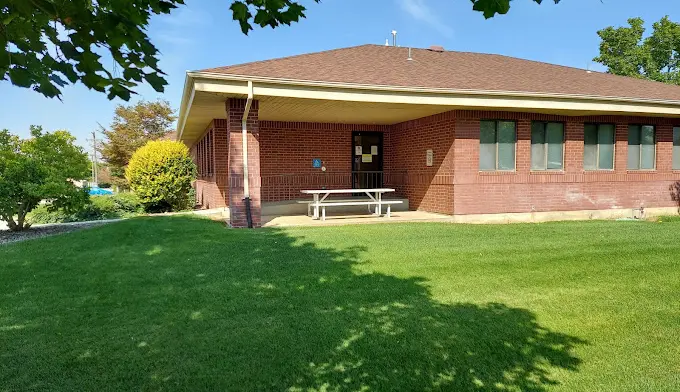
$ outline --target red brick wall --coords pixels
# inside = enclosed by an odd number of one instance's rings
[[[229,176],[228,189],[230,213],[230,226],[235,227],[247,227],[246,207],[244,201],[244,195],[242,125],[242,119],[245,109],[246,99],[230,99],[226,102],[228,146],[228,170]],[[261,227],[261,215],[260,148],[259,137],[258,100],[253,100],[246,122],[247,132],[248,166],[249,189],[251,205],[252,227]]]
[[[613,116],[573,117],[525,113],[470,111],[456,111],[456,122],[454,201],[454,214],[463,214],[587,210],[621,208],[656,207],[671,207],[677,205],[671,198],[670,188],[680,177],[680,173],[672,171],[672,127],[674,123],[672,119]],[[504,119],[517,121],[517,159],[515,172],[479,172],[479,119]],[[531,172],[530,167],[530,125],[532,120],[565,122],[565,163],[563,172]],[[583,166],[583,129],[586,122],[616,123],[615,166],[614,171],[584,171]],[[657,171],[627,171],[627,141],[629,124],[656,124],[657,136]]]
[[[215,120],[211,122],[206,131],[190,149],[192,157],[198,168],[198,175],[194,185],[196,192],[196,203],[202,208],[208,209],[215,208],[221,208],[226,206],[227,184],[227,142],[226,123],[222,120]]]
[[[390,131],[391,139],[392,170],[395,177],[394,185],[398,192],[409,199],[409,209],[453,214],[454,210],[453,179],[455,125],[454,112],[448,112],[394,125]],[[426,150],[433,150],[433,164],[430,168],[426,164]]]
[[[671,169],[672,145],[672,127],[680,122],[672,119],[613,116],[578,117],[525,113],[478,111],[453,111],[389,126],[258,121],[256,102],[249,118],[249,142],[252,195],[259,209],[260,200],[273,201],[301,198],[299,190],[307,188],[342,188],[351,186],[351,165],[352,131],[379,131],[384,133],[384,159],[385,185],[397,188],[397,195],[408,197],[411,209],[454,214],[528,212],[650,207],[670,207],[678,205],[672,199],[670,189],[680,178],[680,172]],[[244,101],[234,99],[228,106],[229,120],[215,120],[211,126],[214,130],[215,182],[210,178],[197,180],[197,188],[208,205],[219,205],[219,199],[242,203],[242,165],[240,124]],[[480,119],[515,120],[517,125],[517,145],[516,168],[515,172],[479,172],[479,125]],[[564,170],[560,172],[532,172],[530,168],[530,125],[533,120],[565,122],[565,143]],[[615,167],[613,171],[583,171],[583,131],[585,122],[616,123]],[[627,170],[627,136],[629,123],[657,125],[657,170],[644,172]],[[312,158],[321,158],[327,172],[312,168]],[[430,148],[434,153],[434,166],[426,167],[426,152]],[[235,219],[242,219],[237,207]],[[233,183],[230,194],[227,178]]]
[[[352,152],[352,131],[372,131],[385,132],[390,127],[377,125],[363,125],[262,121],[259,126],[260,146],[262,157],[261,163],[262,183],[262,201],[273,201],[299,199],[305,197],[299,191],[303,189],[336,189],[351,188]],[[385,171],[391,164],[387,151],[391,150],[389,136],[386,132],[383,139],[385,155],[383,165]],[[321,158],[326,171],[311,166],[313,158]]]

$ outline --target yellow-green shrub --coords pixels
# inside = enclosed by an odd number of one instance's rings
[[[147,211],[161,211],[186,209],[188,202],[188,194],[196,174],[196,168],[189,154],[189,150],[182,142],[167,141],[150,141],[134,153],[126,169],[126,177],[132,190],[140,199]]]

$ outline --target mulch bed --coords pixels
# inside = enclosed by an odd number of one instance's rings
[[[55,225],[34,227],[22,232],[11,232],[7,230],[0,230],[0,245],[10,243],[49,236],[59,234],[71,232],[105,224],[105,222],[92,222],[92,223],[73,225]]]

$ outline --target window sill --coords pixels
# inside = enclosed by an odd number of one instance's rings
[[[495,171],[479,171],[478,173],[481,175],[487,175],[491,176],[498,175],[512,175],[517,174],[516,170],[499,170]]]
[[[563,170],[531,170],[530,173],[532,175],[563,175],[567,173]]]
[[[627,173],[630,174],[652,174],[657,173],[657,170],[655,169],[627,169]]]
[[[610,174],[615,172],[615,170],[613,169],[597,169],[593,170],[584,170],[583,172],[586,174],[599,174],[608,173]]]

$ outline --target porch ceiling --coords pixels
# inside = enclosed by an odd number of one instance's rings
[[[444,106],[413,104],[340,101],[283,97],[257,96],[259,103],[259,119],[265,121],[314,122],[356,124],[394,124],[452,110],[454,107]],[[210,122],[216,118],[225,118],[225,101],[231,97],[238,97],[245,98],[244,96],[205,92],[196,92],[184,126],[182,140],[191,143],[203,134]]]
[[[307,99],[276,97],[263,97],[260,101],[260,109],[259,114],[260,120],[304,122],[320,122],[358,124],[393,124],[413,119],[427,116],[451,110],[448,106],[388,103],[362,102],[335,101],[312,99]]]

